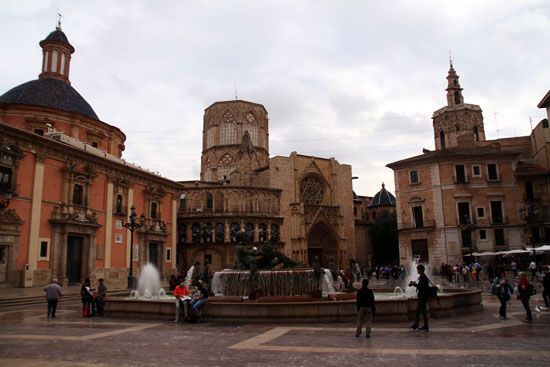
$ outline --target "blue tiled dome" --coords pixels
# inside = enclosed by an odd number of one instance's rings
[[[49,78],[43,78],[36,80],[27,82],[13,88],[0,97],[0,103],[31,105],[53,108],[69,112],[79,113],[92,119],[99,120],[95,112],[85,99],[68,83],[60,80]]]
[[[385,186],[383,182],[382,184],[382,188],[373,198],[368,206],[370,208],[382,206],[395,206],[395,197],[389,192],[385,189]]]

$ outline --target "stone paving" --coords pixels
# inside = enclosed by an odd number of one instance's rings
[[[498,320],[498,305],[494,296],[485,295],[483,312],[444,319],[431,320],[429,332],[407,330],[410,323],[374,323],[372,338],[356,338],[354,323],[318,324],[216,324],[205,322],[194,324],[176,324],[164,321],[152,322],[102,318],[84,319],[80,317],[80,306],[78,302],[61,302],[57,319],[46,319],[45,304],[0,311],[0,366],[28,367],[33,366],[266,366],[419,366],[427,367],[474,366],[550,366],[550,310],[535,311],[535,305],[541,304],[540,295],[536,295],[533,305],[534,322],[530,324],[523,322],[524,312],[518,300],[509,309],[509,320]]]

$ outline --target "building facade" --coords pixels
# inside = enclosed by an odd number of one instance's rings
[[[72,86],[69,77],[73,47],[59,26],[40,43],[43,53],[42,70],[38,79],[19,85],[0,96],[0,212],[0,284],[12,286],[41,286],[56,278],[63,284],[80,283],[86,278],[104,278],[112,285],[126,285],[131,260],[135,275],[142,264],[153,262],[163,274],[174,273],[176,266],[176,216],[178,184],[124,161],[122,155],[126,138],[121,130],[100,120],[92,108]],[[143,226],[135,232],[132,252],[129,232],[124,226],[132,206],[138,214],[144,213]]]
[[[305,156],[293,153],[288,157],[269,157],[269,123],[267,110],[260,104],[240,100],[215,102],[205,110],[203,125],[203,151],[201,159],[201,180],[181,182],[180,205],[178,214],[180,238],[179,245],[182,263],[186,269],[197,261],[201,262],[208,261],[211,270],[216,271],[233,266],[237,241],[237,232],[246,232],[251,245],[258,246],[268,243],[295,260],[307,265],[318,255],[326,266],[331,258],[343,267],[348,256],[356,257],[351,182],[351,166],[339,164],[336,160]]]
[[[523,192],[521,167],[533,166],[532,142],[537,138],[548,141],[535,132],[530,136],[489,140],[485,139],[482,111],[479,105],[465,104],[459,79],[451,63],[447,79],[447,105],[433,113],[435,151],[424,150],[423,154],[388,164],[394,171],[396,192],[400,255],[401,261],[407,263],[414,257],[436,264],[469,261],[469,255],[476,251],[493,251],[514,249],[528,244],[526,213],[528,202]]]

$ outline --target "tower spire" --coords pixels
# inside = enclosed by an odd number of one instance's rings
[[[453,106],[465,103],[462,94],[462,89],[459,83],[459,77],[456,72],[453,66],[452,59],[449,50],[449,56],[450,66],[447,78],[448,82],[448,87],[446,88],[447,94],[447,100],[448,106]]]

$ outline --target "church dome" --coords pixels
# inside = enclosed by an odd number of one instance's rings
[[[370,208],[384,206],[395,206],[395,197],[389,192],[385,189],[385,185],[386,184],[382,183],[382,189],[375,195],[371,201],[368,206]]]
[[[24,83],[13,88],[0,96],[0,104],[13,104],[37,106],[55,109],[83,115],[92,119],[99,120],[97,115],[85,99],[72,87],[69,79],[69,75],[71,55],[75,50],[66,37],[59,24],[58,27],[39,43],[43,51],[42,71],[38,79]]]
[[[57,29],[52,32],[43,40],[40,43],[41,46],[50,42],[58,43],[63,45],[69,48],[72,54],[73,51],[74,53],[74,47],[69,43],[68,39],[65,34],[60,28],[55,28]]]
[[[52,108],[69,112],[78,113],[90,118],[97,120],[99,119],[95,112],[85,99],[69,84],[61,80],[50,78],[43,78],[27,82],[13,88],[0,97],[0,103],[31,105]]]

